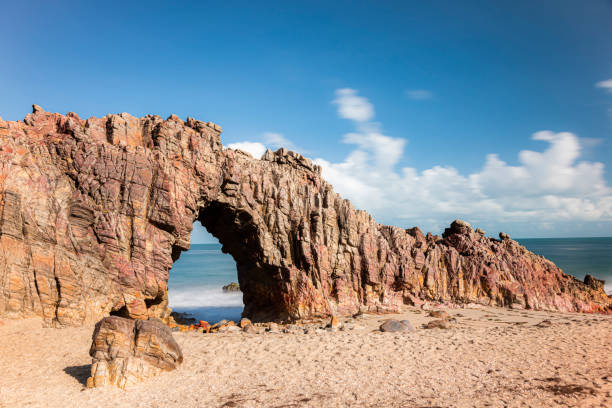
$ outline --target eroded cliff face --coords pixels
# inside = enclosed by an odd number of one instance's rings
[[[245,315],[255,319],[312,317],[332,314],[347,315],[362,310],[385,312],[424,299],[553,310],[610,313],[612,303],[599,282],[590,278],[584,283],[563,273],[552,262],[533,254],[509,238],[494,240],[462,223],[455,223],[440,237],[376,223],[367,212],[356,210],[322,179],[320,168],[304,157],[283,149],[266,153],[260,161],[241,151],[222,148],[219,126],[188,118],[186,122],[173,115],[166,120],[152,114],[140,119],[124,114],[81,120],[74,112],[63,115],[46,112],[36,105],[23,122],[0,122],[0,316],[13,317],[42,316],[50,326],[79,325],[112,314],[136,318],[167,317],[167,280],[172,264],[188,246],[194,221],[200,221],[236,260],[240,285],[244,293]]]

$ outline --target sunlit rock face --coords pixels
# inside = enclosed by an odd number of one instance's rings
[[[347,315],[362,310],[385,312],[424,299],[567,311],[611,312],[612,302],[599,285],[583,283],[563,273],[552,262],[533,254],[505,235],[499,240],[487,238],[464,222],[455,222],[442,237],[422,234],[418,228],[405,229],[377,224],[367,212],[356,210],[321,178],[320,168],[301,155],[281,149],[257,159],[244,152],[222,148],[219,126],[189,118],[185,122],[174,115],[165,120],[152,114],[138,119],[125,113],[84,120],[72,112],[65,115],[48,113],[37,106],[22,122],[0,122],[0,317],[42,316],[49,326],[78,325],[112,314],[140,319],[168,316],[167,286],[169,270],[182,251],[187,250],[194,221],[200,221],[236,260],[239,283],[244,295],[245,315],[253,319],[294,319],[334,314]]]

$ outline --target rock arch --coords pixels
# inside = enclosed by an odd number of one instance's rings
[[[49,325],[79,325],[113,313],[138,318],[167,317],[167,280],[172,263],[188,248],[192,224],[198,219],[235,259],[244,296],[245,314],[255,319],[287,318],[294,319],[333,314],[348,315],[364,309],[381,312],[396,310],[401,305],[426,299],[569,311],[610,312],[612,303],[596,279],[584,283],[561,272],[553,263],[531,253],[507,237],[491,239],[461,223],[454,223],[442,237],[422,234],[418,228],[406,229],[378,224],[364,211],[356,210],[322,179],[320,168],[298,154],[281,149],[256,160],[244,152],[222,148],[219,125],[171,116],[166,120],[152,114],[138,119],[125,113],[84,120],[73,113],[64,115],[49,113],[34,105],[33,113],[20,122],[0,122],[0,316],[15,317],[42,316]]]

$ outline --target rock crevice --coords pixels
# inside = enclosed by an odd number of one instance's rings
[[[125,113],[84,120],[73,113],[64,115],[49,113],[37,106],[22,122],[0,122],[0,316],[15,317],[42,316],[50,326],[79,325],[116,313],[139,319],[168,317],[167,282],[172,263],[189,247],[193,222],[200,221],[235,259],[245,304],[245,315],[256,320],[277,318],[286,319],[352,314],[362,310],[385,312],[423,299],[566,311],[611,312],[611,300],[596,281],[581,282],[564,273],[551,262],[531,253],[504,234],[501,240],[490,239],[464,222],[455,222],[440,236],[378,224],[364,211],[356,210],[321,178],[321,168],[299,154],[285,150],[267,151],[261,159],[221,146],[219,125],[190,118],[184,121],[174,115],[165,120],[152,114],[139,119]]]

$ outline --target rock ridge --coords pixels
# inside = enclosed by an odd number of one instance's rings
[[[194,221],[200,221],[235,259],[245,306],[244,315],[254,320],[291,319],[353,314],[360,311],[389,312],[424,299],[443,302],[472,303],[548,310],[611,313],[612,302],[596,279],[582,281],[565,274],[551,262],[530,252],[502,232],[500,240],[489,238],[463,221],[454,221],[441,237],[423,233],[416,227],[409,229],[382,225],[333,191],[332,186],[321,177],[321,168],[297,153],[282,149],[266,152],[260,160],[221,145],[221,126],[195,119],[149,115],[137,118],[125,113],[82,119],[72,111],[65,115],[49,113],[36,105],[22,122],[0,121],[0,316],[12,318],[39,316],[50,326],[82,325],[112,314],[139,319],[169,318],[167,281],[173,263],[189,246]]]

